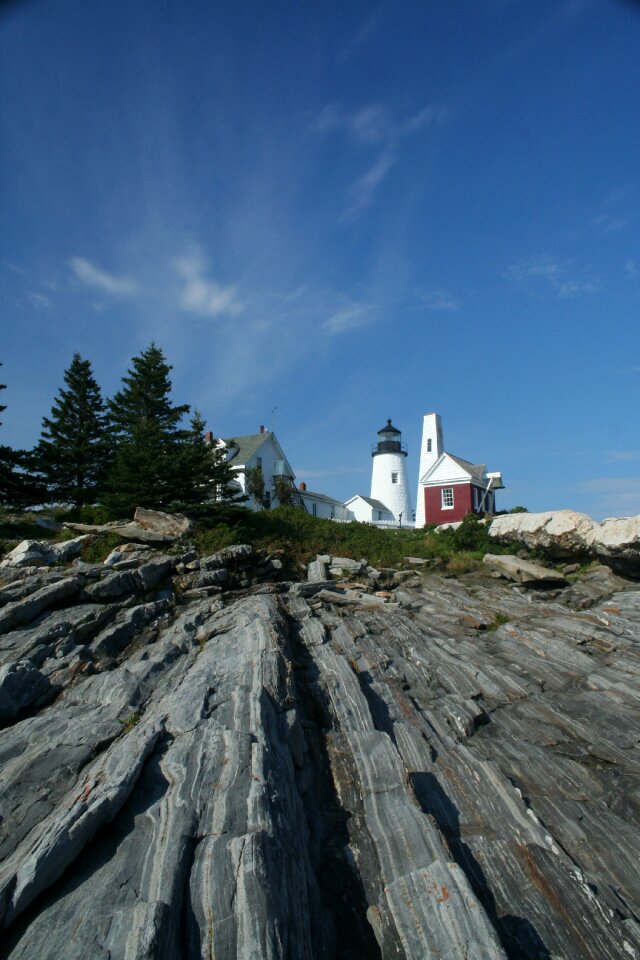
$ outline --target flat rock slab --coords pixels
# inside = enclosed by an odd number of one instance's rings
[[[510,555],[498,555],[486,554],[483,558],[483,563],[492,570],[496,571],[503,577],[526,586],[546,585],[555,587],[566,585],[568,581],[563,574],[538,564]]]

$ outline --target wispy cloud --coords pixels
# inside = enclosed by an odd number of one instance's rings
[[[633,279],[640,278],[640,268],[634,259],[628,259],[625,264],[624,270],[627,275]]]
[[[640,460],[640,450],[619,450],[615,451],[607,451],[607,458],[614,461],[623,461],[627,462]]]
[[[380,185],[396,162],[396,157],[393,151],[389,150],[383,152],[368,170],[349,187],[349,203],[342,215],[342,221],[353,221],[371,204]]]
[[[548,255],[539,255],[520,259],[509,267],[503,276],[515,283],[529,285],[534,289],[541,285],[551,290],[559,297],[567,297],[598,292],[601,288],[600,278],[592,274],[591,270],[580,269],[573,260],[552,257]]]
[[[339,334],[368,325],[375,319],[371,306],[363,304],[351,304],[340,309],[333,313],[322,325],[323,329],[330,334]]]
[[[50,298],[45,295],[35,292],[31,292],[27,294],[29,302],[37,309],[46,309],[51,307],[52,303]]]
[[[595,217],[593,221],[594,224],[604,236],[620,232],[630,223],[630,219],[625,216],[616,216],[606,212]]]
[[[602,512],[620,516],[634,515],[640,512],[640,477],[623,478],[616,477],[612,478],[601,478],[584,481],[580,488],[585,492],[597,495],[599,508]]]
[[[423,305],[429,310],[434,311],[453,312],[460,309],[460,303],[446,291],[441,289],[438,289],[419,293],[419,298]]]
[[[386,103],[374,102],[354,111],[346,110],[338,103],[327,104],[312,121],[311,129],[314,133],[325,135],[339,133],[348,138],[349,142],[361,150],[377,150],[377,157],[370,164],[367,170],[350,185],[347,192],[347,205],[341,217],[342,221],[352,221],[358,218],[372,203],[379,188],[397,161],[402,141],[417,134],[428,126],[443,122],[450,112],[443,106],[427,105],[417,113],[398,119]]]
[[[130,296],[137,292],[138,286],[134,281],[128,278],[116,276],[103,270],[84,258],[72,257],[68,262],[69,267],[80,281],[88,286],[99,289],[103,292],[113,296]]]
[[[314,479],[327,478],[347,474],[362,474],[367,472],[365,468],[347,467],[337,464],[335,469],[330,470],[324,469],[316,470],[312,469],[300,468],[296,468],[296,477],[303,479]]]
[[[237,289],[234,285],[223,286],[206,276],[207,265],[200,250],[194,250],[175,261],[175,268],[183,283],[179,296],[180,305],[183,310],[202,316],[236,315],[242,312],[244,307],[237,297]]]

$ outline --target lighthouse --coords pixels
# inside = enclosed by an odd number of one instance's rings
[[[398,524],[413,526],[413,513],[406,468],[406,460],[407,454],[406,445],[401,442],[401,433],[388,419],[386,425],[378,431],[377,440],[372,449],[372,464],[371,499],[378,501],[385,505]]]

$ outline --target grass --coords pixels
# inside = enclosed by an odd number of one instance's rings
[[[248,543],[258,549],[270,552],[280,548],[292,562],[307,563],[320,552],[359,560],[364,558],[375,567],[402,567],[407,556],[429,559],[440,558],[447,565],[445,570],[455,575],[478,569],[483,555],[488,552],[508,552],[489,538],[487,528],[473,516],[467,517],[458,529],[435,533],[433,528],[419,529],[382,529],[356,522],[338,523],[312,516],[297,508],[281,507],[271,511],[255,512],[244,508],[213,505],[190,511],[195,526],[191,538],[200,555],[207,555],[233,543]]]
[[[120,722],[123,728],[123,732],[128,732],[136,726],[140,719],[140,715],[136,712],[133,712],[124,718],[120,718]]]
[[[509,622],[509,617],[499,611],[495,616],[493,621],[487,625],[486,630],[490,632],[494,632],[501,626]]]

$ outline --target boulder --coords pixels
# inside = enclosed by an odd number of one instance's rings
[[[191,529],[190,521],[185,516],[146,509],[138,507],[135,512],[133,522],[112,522],[100,525],[94,525],[74,523],[66,523],[65,527],[82,532],[91,533],[108,533],[115,534],[123,538],[146,543],[171,543],[183,536]]]
[[[307,581],[310,583],[317,583],[329,580],[329,565],[332,559],[327,555],[317,555],[316,559],[309,564],[307,570]]]
[[[505,578],[526,586],[545,586],[556,587],[566,585],[567,581],[564,575],[554,570],[532,562],[524,560],[512,555],[498,555],[486,554],[483,559],[484,564]]]
[[[80,554],[83,542],[87,539],[86,535],[58,543],[50,543],[32,540],[24,540],[9,553],[0,564],[0,568],[4,569],[13,567],[46,566],[58,562],[65,562]]]
[[[590,559],[597,558],[618,572],[635,577],[640,576],[640,516],[604,519],[600,524],[584,514],[569,510],[561,510],[533,514],[525,513],[504,515],[494,518],[489,529],[490,535],[500,542],[507,543],[516,541],[524,544],[527,548],[542,551],[550,557],[557,560]]]
[[[490,536],[501,542],[519,541],[530,549],[539,549],[558,559],[572,558],[576,556],[593,556],[597,524],[588,515],[569,510],[559,510],[540,513],[527,513],[509,514],[497,517],[492,522],[489,529]]]

